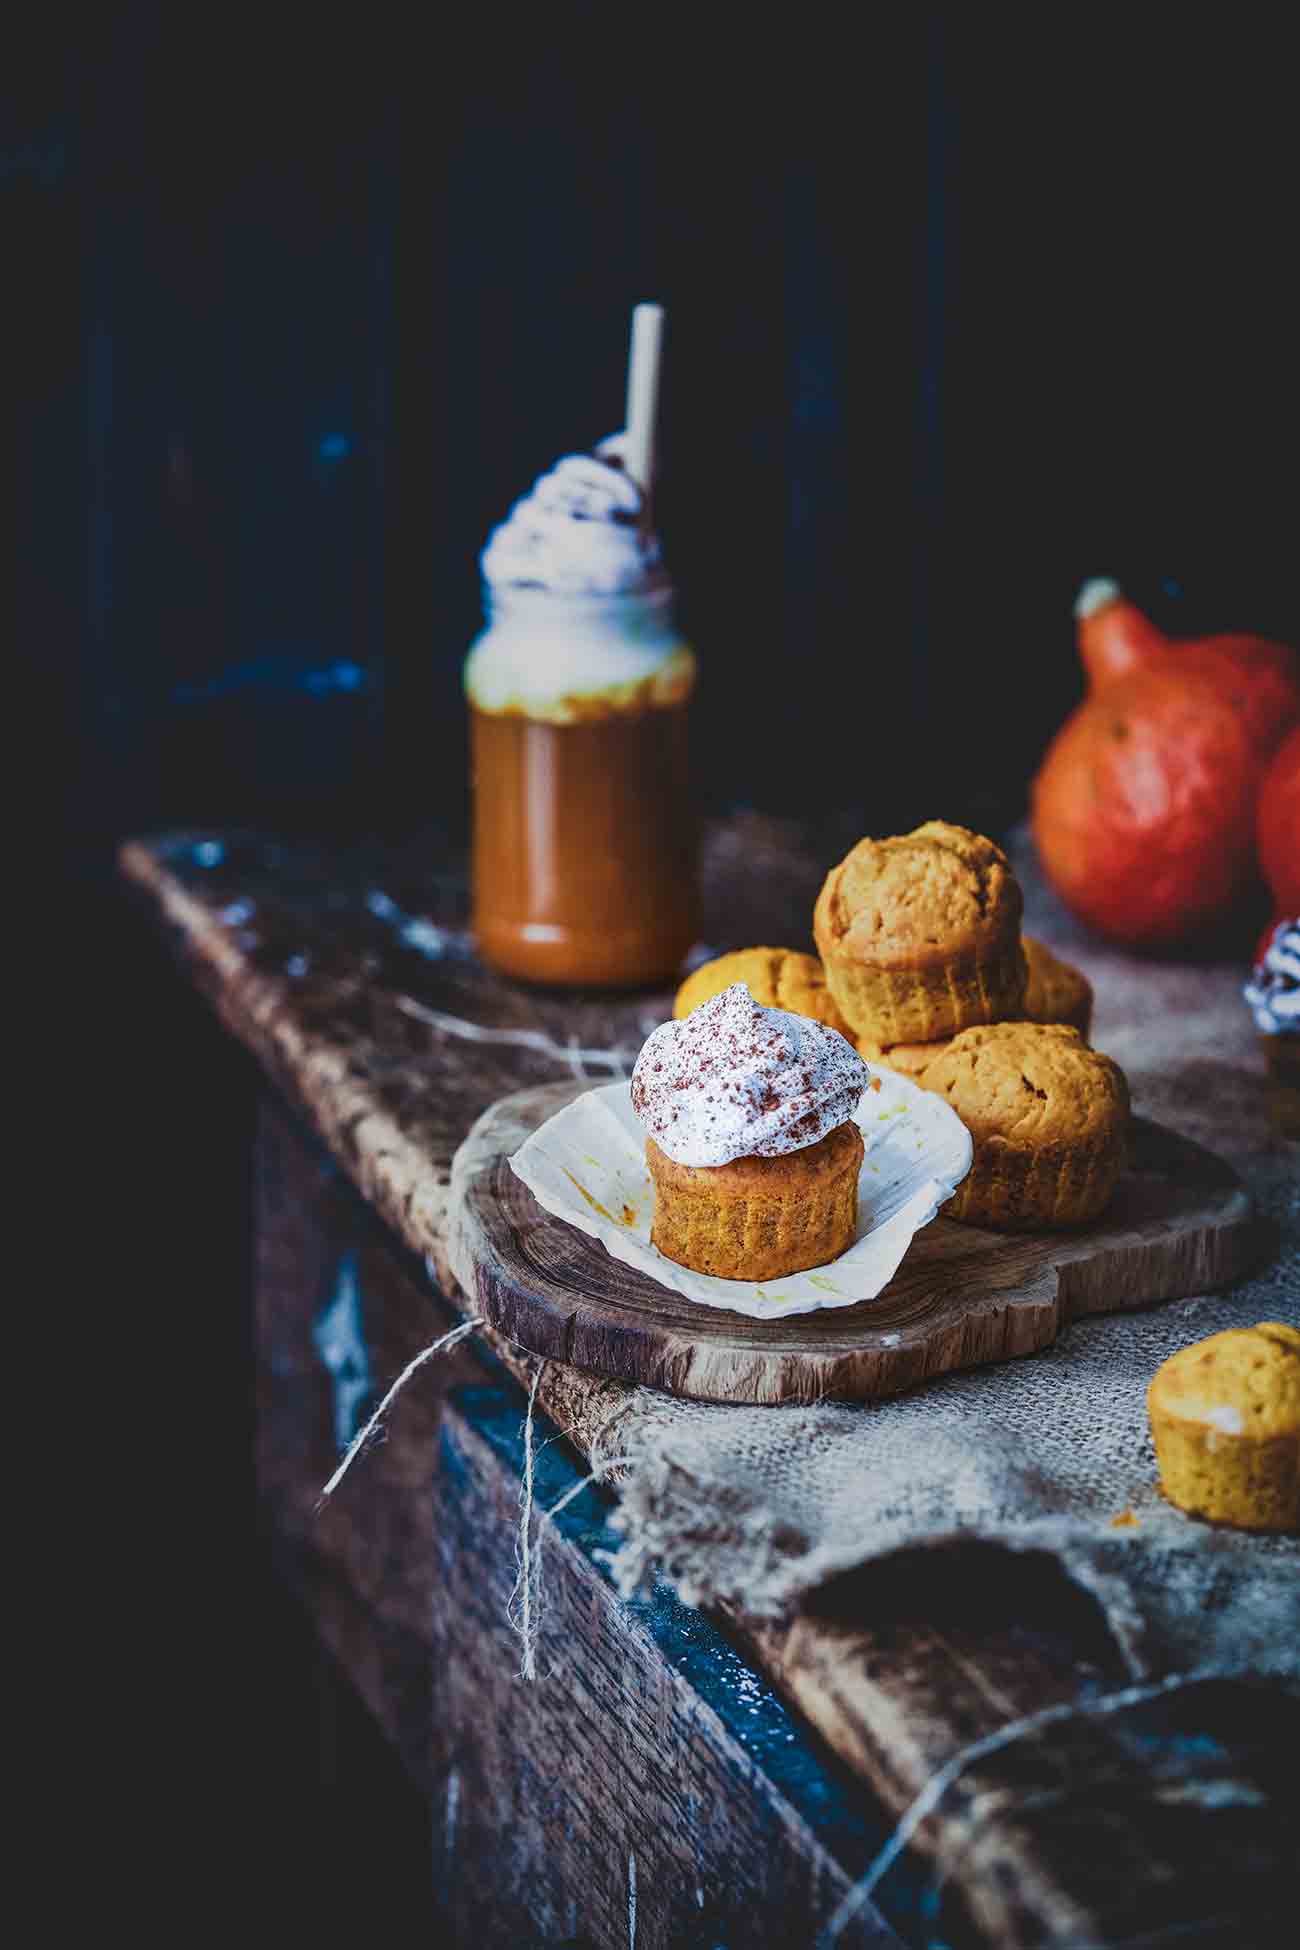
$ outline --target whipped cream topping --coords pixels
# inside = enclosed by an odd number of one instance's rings
[[[617,434],[600,443],[595,453],[564,457],[515,504],[506,520],[492,532],[481,558],[482,573],[490,586],[546,589],[557,594],[611,595],[645,589],[662,580],[659,539],[642,525],[643,499],[641,488],[624,470],[622,460],[627,435]]]
[[[638,1056],[631,1081],[631,1102],[644,1127],[667,1156],[686,1166],[718,1166],[744,1156],[779,1156],[811,1146],[853,1116],[870,1076],[866,1066],[843,1036],[812,1019],[756,1003],[743,983],[729,987],[679,1021],[665,1023],[652,1032]]]
[[[1264,1034],[1300,1034],[1300,919],[1280,922],[1274,931],[1262,961],[1253,969],[1251,981],[1243,988],[1244,998],[1252,1009],[1258,1029]]]

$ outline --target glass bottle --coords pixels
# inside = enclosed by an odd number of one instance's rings
[[[464,673],[470,720],[473,802],[473,922],[483,960],[505,973],[529,981],[602,987],[643,986],[672,978],[695,937],[696,924],[696,824],[689,772],[688,717],[697,664],[673,623],[671,584],[653,577],[637,589],[600,592],[498,583],[485,586],[486,626],[469,653]]]

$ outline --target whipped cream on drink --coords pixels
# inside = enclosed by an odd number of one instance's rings
[[[625,472],[621,461],[627,435],[617,434],[600,443],[594,453],[566,456],[540,478],[491,535],[480,561],[485,579],[493,587],[541,588],[553,594],[612,595],[646,589],[662,579],[659,537],[642,527],[643,499],[641,487]]]
[[[734,984],[678,1021],[665,1023],[651,1033],[636,1060],[631,1083],[632,1106],[648,1132],[668,1158],[687,1166],[719,1166],[744,1156],[780,1156],[810,1146],[853,1117],[869,1078],[868,1068],[843,1036],[810,1018],[757,1004],[744,984]]]
[[[602,441],[594,453],[567,456],[541,477],[490,536],[480,561],[492,622],[466,659],[465,686],[472,705],[487,713],[512,712],[549,723],[571,723],[609,711],[631,711],[678,702],[691,691],[695,662],[675,630],[671,613],[671,590],[658,537],[644,522],[643,491],[622,467],[625,433]]]

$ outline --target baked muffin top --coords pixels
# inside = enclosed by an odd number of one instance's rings
[[[813,955],[785,948],[757,947],[732,951],[700,966],[684,981],[674,1001],[673,1016],[678,1020],[734,983],[742,983],[759,1005],[780,1008],[817,1020],[852,1040],[852,1035],[827,987],[821,961]]]
[[[1026,1148],[1102,1138],[1127,1123],[1129,1091],[1122,1071],[1112,1059],[1090,1048],[1073,1027],[1019,1021],[977,1026],[959,1032],[925,1068],[919,1080],[924,1089],[944,1095],[978,1142],[996,1137]]]
[[[1204,1423],[1224,1434],[1263,1439],[1300,1432],[1300,1332],[1286,1324],[1266,1322],[1251,1328],[1223,1330],[1169,1357],[1156,1372],[1147,1391],[1151,1407],[1167,1415]]]
[[[866,1062],[880,1064],[917,1079],[935,1058],[950,1046],[952,1037],[928,1043],[919,1042],[882,1045],[868,1037],[858,1037],[855,1042],[859,1054]]]
[[[883,968],[922,968],[958,957],[974,957],[1004,951],[1009,938],[1018,938],[1022,906],[1021,892],[1004,854],[992,841],[961,827],[934,819],[905,835],[882,839],[865,838],[827,875],[815,908],[817,945]]]
[[[1021,938],[1028,968],[1028,979],[1024,1001],[1026,1019],[1042,1022],[1076,1022],[1080,1016],[1090,1017],[1093,999],[1092,985],[1081,971],[1055,955],[1042,943],[1027,934]]]

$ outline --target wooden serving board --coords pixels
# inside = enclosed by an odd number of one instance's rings
[[[472,1128],[453,1165],[453,1266],[487,1321],[526,1351],[610,1378],[654,1386],[693,1399],[757,1403],[886,1397],[944,1372],[1028,1354],[1051,1344],[1072,1316],[1131,1309],[1231,1284],[1258,1262],[1263,1236],[1237,1173],[1211,1152],[1159,1125],[1134,1119],[1129,1167],[1102,1219],[1077,1232],[1002,1234],[938,1218],[918,1234],[891,1284],[872,1302],[766,1323],[693,1302],[611,1257],[600,1243],[544,1210],[509,1167],[508,1159],[532,1131],[590,1085],[570,1081],[517,1091],[489,1108]]]

